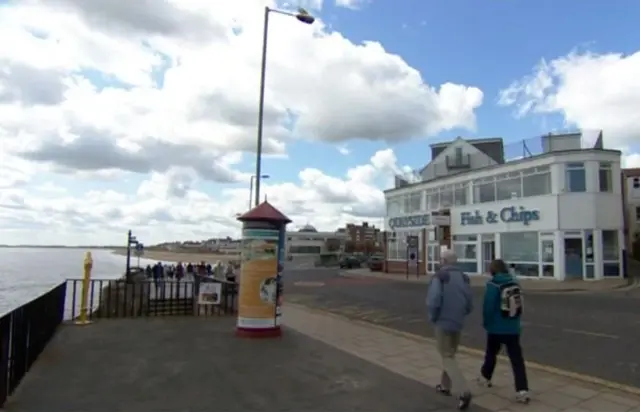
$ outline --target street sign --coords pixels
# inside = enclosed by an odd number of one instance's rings
[[[407,255],[408,265],[411,267],[417,267],[418,265],[418,258],[419,252],[417,247],[407,247]]]
[[[135,247],[135,252],[136,256],[140,257],[140,256],[144,255],[144,245],[141,243],[137,243]]]

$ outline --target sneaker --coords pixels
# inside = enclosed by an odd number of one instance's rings
[[[489,388],[492,387],[492,382],[482,376],[479,376],[476,380],[477,384],[480,386]]]
[[[530,398],[529,393],[528,391],[520,391],[516,393],[516,401],[519,403],[527,404],[530,402]]]
[[[446,388],[440,384],[437,384],[435,388],[437,393],[438,393],[445,396],[451,396],[451,390],[447,388]]]
[[[466,393],[459,396],[458,401],[458,409],[460,410],[464,410],[468,409],[471,403],[472,396],[471,393]]]

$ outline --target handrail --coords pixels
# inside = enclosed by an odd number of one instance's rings
[[[55,333],[58,327],[63,322],[66,291],[66,283],[65,281],[44,294],[0,317],[0,409],[4,406],[7,399],[15,390],[27,372],[44,349]]]

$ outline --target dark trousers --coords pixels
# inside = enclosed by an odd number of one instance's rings
[[[487,334],[487,340],[484,362],[481,369],[482,376],[487,380],[491,380],[496,366],[497,356],[502,346],[506,346],[506,352],[511,364],[514,377],[516,391],[529,391],[525,364],[520,343],[520,335],[512,334]]]

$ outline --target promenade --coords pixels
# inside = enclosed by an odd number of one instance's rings
[[[6,405],[5,412],[150,412],[173,411],[200,412],[220,410],[227,412],[274,411],[316,412],[337,411],[387,412],[392,411],[453,411],[453,399],[437,395],[433,389],[440,376],[439,360],[431,340],[288,303],[285,308],[285,334],[280,340],[250,340],[236,338],[233,333],[235,320],[231,317],[223,318],[192,317],[103,320],[87,326],[63,326]],[[528,405],[514,404],[510,368],[503,362],[498,367],[493,388],[472,387],[475,395],[472,411],[585,412],[640,412],[640,392],[635,394],[533,368],[529,370],[533,401]],[[477,353],[465,351],[458,356],[465,374],[470,379],[476,375],[480,360]]]
[[[317,412],[340,411],[385,412],[393,411],[416,412],[449,410],[452,400],[441,397],[423,383],[401,375],[295,330],[304,321],[305,313],[291,307],[292,327],[287,327],[281,339],[253,340],[236,338],[234,334],[235,317],[173,317],[102,320],[87,326],[63,326],[32,368],[5,407],[5,412],[257,412]],[[487,412],[482,408],[474,408],[479,412]]]

